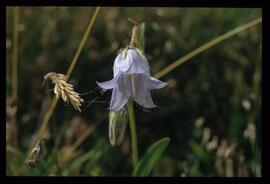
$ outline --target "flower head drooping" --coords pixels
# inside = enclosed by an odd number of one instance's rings
[[[161,81],[152,77],[151,78],[149,65],[147,60],[143,54],[143,52],[136,48],[128,48],[122,50],[115,59],[113,69],[114,77],[112,80],[104,82],[96,82],[100,87],[106,90],[113,89],[112,96],[110,104],[110,111],[118,111],[124,107],[130,97],[132,97],[135,102],[142,106],[146,108],[152,108],[156,107],[152,100],[150,90],[157,89],[165,87],[167,83]]]

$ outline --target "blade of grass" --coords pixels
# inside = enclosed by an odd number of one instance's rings
[[[97,7],[89,23],[86,31],[81,41],[73,59],[72,60],[70,65],[66,74],[67,80],[68,80],[71,75],[72,71],[73,71],[76,64],[78,60],[80,54],[82,50],[88,36],[93,26],[93,24],[96,19],[98,13],[100,9],[100,7]],[[30,155],[29,154],[30,152],[33,148],[39,141],[43,136],[47,129],[49,121],[53,113],[58,101],[58,98],[54,97],[48,110],[47,113],[46,113],[41,126],[36,136],[27,153],[28,157],[26,158],[28,159]]]
[[[73,71],[78,59],[81,52],[88,36],[93,26],[93,24],[95,21],[98,13],[100,9],[100,7],[97,7],[92,17],[85,33],[80,44],[70,65],[66,74],[67,80],[68,80],[72,72]]]
[[[219,36],[203,45],[196,49],[190,52],[183,57],[171,64],[162,70],[153,76],[156,78],[160,78],[164,76],[176,68],[195,56],[206,50],[219,43],[228,38],[232,37],[232,36],[245,30],[262,22],[262,17],[261,17],[242,25],[237,27],[234,29],[226,33]]]

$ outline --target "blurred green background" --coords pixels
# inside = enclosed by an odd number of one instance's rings
[[[94,11],[95,7],[20,7],[19,12],[18,69],[18,100],[15,106],[11,99],[11,64],[13,45],[13,7],[7,7],[6,12],[6,102],[7,106],[6,131],[6,175],[58,175],[71,176],[75,175],[100,176],[129,176],[132,170],[129,126],[127,129],[123,143],[117,147],[112,147],[109,142],[107,113],[110,101],[111,91],[106,92],[100,97],[98,102],[93,103],[86,108],[87,104],[100,94],[95,81],[109,81],[113,75],[112,66],[118,50],[130,42],[132,24],[126,19],[131,18],[138,22],[146,22],[145,37],[146,41],[145,52],[153,75],[176,60],[205,43],[226,32],[261,16],[261,9],[213,8],[158,8],[102,7],[80,56],[70,81],[76,91],[82,94],[89,92],[81,97],[86,101],[81,114],[60,100],[49,124],[49,131],[45,140],[48,151],[46,159],[42,159],[36,167],[29,167],[24,162],[27,150],[41,123],[53,93],[51,85],[42,87],[43,76],[49,72],[65,73],[74,55]],[[151,176],[261,176],[261,23],[222,42],[198,55],[160,79],[168,83],[168,87],[152,91],[153,101],[159,108],[146,110],[135,104],[137,130],[138,134],[139,156],[142,156],[151,144],[164,137],[169,137],[171,142],[153,171]],[[85,132],[94,129],[73,151],[67,151]],[[16,119],[17,132],[12,121],[15,111],[17,112]]]

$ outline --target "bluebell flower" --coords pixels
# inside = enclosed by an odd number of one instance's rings
[[[152,100],[150,90],[155,89],[159,89],[165,87],[167,83],[161,81],[152,77],[151,78],[149,64],[145,57],[139,49],[128,48],[128,49],[119,53],[114,62],[113,70],[114,76],[112,80],[104,82],[96,82],[100,87],[106,90],[113,89],[110,105],[110,111],[118,111],[123,108],[128,101],[129,97],[132,97],[133,100],[140,105],[146,108],[152,108],[156,107]]]

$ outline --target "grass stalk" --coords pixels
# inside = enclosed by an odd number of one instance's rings
[[[176,68],[195,56],[210,48],[226,39],[230,38],[231,37],[236,34],[241,32],[262,22],[262,17],[261,17],[247,23],[237,27],[234,29],[219,36],[203,45],[192,51],[187,54],[183,57],[174,62],[162,70],[153,76],[156,78],[160,78],[164,76]]]
[[[98,13],[100,9],[100,7],[97,7],[90,21],[82,39],[76,52],[75,55],[70,64],[66,74],[67,80],[70,78],[71,74],[73,71],[78,60],[80,54],[86,41],[89,34],[93,26],[93,24],[95,21]],[[49,108],[43,120],[40,128],[38,132],[36,137],[35,137],[33,142],[30,147],[27,154],[29,159],[30,156],[30,152],[33,148],[40,140],[43,136],[47,129],[49,121],[51,118],[56,106],[59,99],[54,96]]]
[[[72,73],[77,62],[80,54],[86,41],[91,30],[96,19],[98,13],[100,9],[100,7],[97,7],[90,21],[86,31],[80,43],[78,48],[72,61],[71,64],[70,64],[66,74],[67,80],[70,78],[71,73]]]

